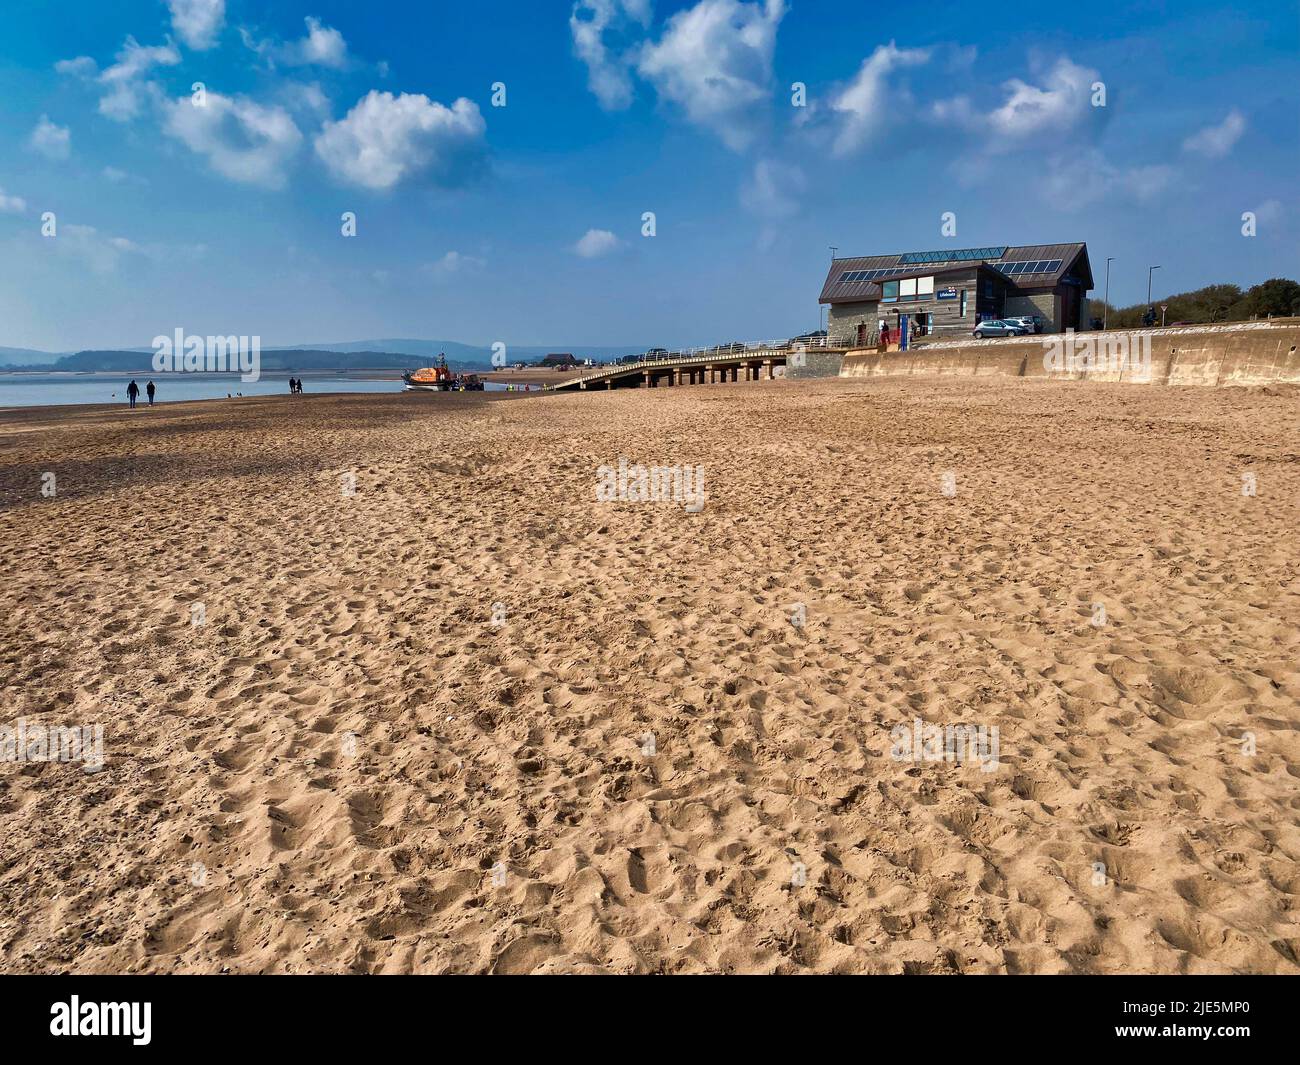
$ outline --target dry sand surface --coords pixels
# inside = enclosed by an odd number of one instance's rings
[[[773,383],[548,396],[290,396],[137,410],[0,413],[0,692],[6,722],[105,725],[106,765],[96,774],[70,763],[0,764],[0,969],[11,972],[447,972],[1296,973],[1300,942],[1300,588],[1300,397],[1283,389],[1198,389],[915,379]],[[596,502],[597,466],[631,461],[704,467],[709,501],[699,514],[672,503]],[[897,760],[890,730],[916,722],[998,727],[998,763]],[[41,472],[57,473],[57,498],[39,496]]]

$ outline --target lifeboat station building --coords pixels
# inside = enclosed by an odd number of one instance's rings
[[[898,253],[833,259],[818,302],[828,305],[828,342],[851,347],[873,343],[883,322],[896,334],[900,317],[907,316],[910,333],[942,338],[971,334],[979,320],[1035,314],[1042,320],[1043,333],[1088,329],[1087,294],[1094,284],[1085,243],[1012,247],[1005,246]]]

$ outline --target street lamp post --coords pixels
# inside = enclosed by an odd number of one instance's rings
[[[1159,265],[1154,265],[1149,267],[1148,286],[1148,306],[1151,307],[1152,279],[1153,271],[1156,269],[1163,268]]]
[[[1116,257],[1108,257],[1106,260],[1106,274],[1103,317],[1103,331],[1108,327],[1108,317],[1109,303],[1108,298],[1109,282],[1110,264]]]

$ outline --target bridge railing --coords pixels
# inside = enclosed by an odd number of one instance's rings
[[[792,351],[854,346],[841,338],[826,336],[784,338],[766,341],[735,342],[707,347],[697,347],[671,350],[658,349],[635,356],[627,356],[553,387],[564,387],[642,368],[655,368],[670,364],[680,364],[687,361],[705,362],[711,359],[743,358],[750,353],[759,358],[765,352],[788,353]]]

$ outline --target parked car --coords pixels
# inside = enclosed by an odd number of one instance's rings
[[[1043,330],[1043,319],[1037,315],[1029,315],[1027,316],[1013,316],[1004,320],[1017,324],[1023,325],[1027,331],[1036,334],[1041,334]]]
[[[988,337],[1025,336],[1029,331],[1025,326],[1013,321],[998,319],[991,319],[977,324],[973,331],[973,336],[978,339]]]

